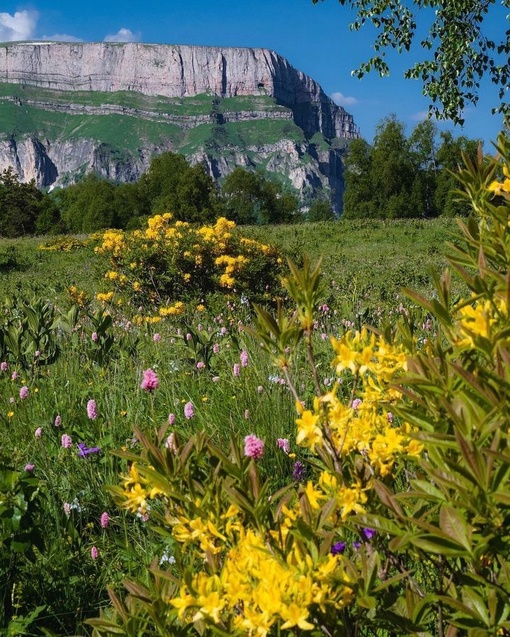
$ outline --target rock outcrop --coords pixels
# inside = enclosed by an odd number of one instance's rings
[[[18,86],[20,93],[4,91],[0,97],[0,118],[3,107],[19,114],[19,121],[27,121],[20,114],[46,111],[74,116],[106,117],[113,115],[143,119],[174,126],[183,131],[202,125],[217,127],[262,119],[286,121],[302,130],[303,140],[283,138],[254,146],[249,143],[230,149],[223,160],[221,151],[211,155],[206,148],[195,148],[185,153],[208,166],[211,173],[220,178],[237,165],[251,165],[263,160],[267,169],[285,174],[296,187],[307,185],[316,190],[317,184],[335,191],[341,186],[341,162],[332,140],[353,138],[359,135],[352,116],[332,101],[314,80],[291,66],[287,60],[270,50],[261,49],[160,45],[133,43],[68,43],[28,42],[0,44],[0,85]],[[124,180],[136,179],[146,168],[152,155],[163,150],[181,150],[175,140],[162,136],[157,142],[141,139],[139,148],[122,153],[122,139],[113,153],[104,140],[89,131],[81,136],[74,131],[71,138],[65,132],[45,131],[44,127],[10,126],[0,120],[0,170],[11,164],[23,180],[34,178],[38,184],[45,186],[73,179],[72,175],[92,169],[113,179]],[[149,108],[126,105],[124,101],[104,100],[94,104],[83,96],[90,94],[125,94],[125,92],[152,97],[159,103]],[[255,96],[272,101],[277,108],[231,110],[217,107],[221,101],[245,96]],[[187,99],[203,95],[210,95],[212,107],[203,113],[187,112]],[[318,134],[332,147],[317,152],[309,141]],[[22,87],[35,87],[41,94],[24,95]],[[165,99],[173,105],[173,109],[160,108]],[[230,158],[237,154],[235,165]]]

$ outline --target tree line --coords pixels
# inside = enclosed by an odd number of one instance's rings
[[[175,219],[196,223],[208,223],[223,215],[241,225],[248,225],[334,220],[335,216],[328,200],[317,198],[305,212],[301,211],[296,193],[265,173],[249,171],[238,167],[218,186],[201,165],[190,166],[183,155],[167,152],[154,158],[145,174],[135,183],[114,183],[91,173],[75,184],[47,193],[40,191],[33,182],[21,183],[11,167],[0,174],[0,236],[15,237],[30,234],[88,233],[105,228],[131,229],[142,226],[147,216],[171,211]],[[389,116],[378,125],[373,146],[361,139],[352,140],[345,156],[345,186],[343,215],[347,218],[387,218],[434,217],[442,214],[450,216],[467,213],[463,204],[457,202],[452,191],[457,183],[452,173],[461,162],[461,151],[475,159],[479,142],[443,132],[438,135],[435,125],[429,121],[419,123],[408,138],[405,134],[404,124]]]

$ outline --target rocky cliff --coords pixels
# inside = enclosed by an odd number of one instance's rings
[[[34,43],[0,44],[0,170],[11,164],[23,180],[34,178],[42,186],[71,181],[84,172],[93,169],[106,176],[123,181],[137,178],[147,167],[153,154],[167,150],[183,152],[193,161],[202,161],[215,177],[221,178],[237,165],[256,166],[260,164],[287,179],[296,188],[314,191],[322,188],[337,193],[342,187],[340,152],[342,141],[358,135],[352,116],[327,97],[317,82],[294,68],[282,57],[270,50],[260,49],[109,43]]]

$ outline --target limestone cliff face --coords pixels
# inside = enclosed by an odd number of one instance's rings
[[[264,49],[161,45],[133,43],[17,43],[0,46],[0,82],[19,83],[60,90],[113,92],[118,91],[133,91],[148,95],[161,95],[169,97],[184,97],[207,93],[228,97],[264,93],[274,97],[278,102],[291,108],[296,122],[309,135],[320,130],[327,138],[355,136],[357,132],[352,117],[325,95],[319,84],[308,76],[292,67],[287,60],[272,51]]]
[[[0,171],[11,165],[23,181],[34,179],[39,186],[66,185],[90,170],[115,181],[134,181],[148,168],[152,156],[165,151],[183,152],[192,163],[202,162],[213,177],[220,179],[238,166],[254,168],[261,164],[268,170],[277,173],[303,195],[303,201],[320,191],[328,193],[336,210],[340,209],[343,186],[341,140],[357,137],[358,131],[351,115],[332,101],[314,80],[291,66],[284,58],[267,49],[230,48],[141,44],[36,42],[0,44],[0,86],[4,85],[0,97]]]

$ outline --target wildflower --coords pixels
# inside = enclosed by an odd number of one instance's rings
[[[353,544],[354,549],[357,550],[361,547],[361,542],[358,541],[354,541]]]
[[[214,354],[218,354],[220,350],[220,348],[219,344],[215,343],[213,345],[213,352]]]
[[[250,434],[244,438],[245,446],[244,450],[245,456],[255,459],[258,459],[262,457],[264,452],[264,442],[258,438],[254,434]]]
[[[161,558],[160,557],[159,565],[161,566],[165,564],[175,564],[176,561],[174,556],[169,552],[171,550],[168,548],[166,548]]]
[[[213,378],[212,376],[212,381],[214,382],[218,382],[220,379],[220,377],[218,376],[214,376]]]
[[[110,520],[109,514],[107,512],[103,512],[100,517],[100,524],[102,528],[107,528],[109,524]]]
[[[248,354],[249,353],[245,350],[242,350],[240,354],[240,359],[242,367],[244,367],[248,366],[249,359]]]
[[[387,415],[387,419],[390,424],[393,422],[393,416],[392,412],[388,412]]]
[[[99,553],[98,549],[94,546],[92,546],[90,551],[91,557],[94,560],[98,559]]]
[[[283,450],[286,455],[290,452],[290,444],[288,439],[284,438],[278,438],[277,440],[277,444],[278,448]]]
[[[3,372],[7,371],[8,367],[8,366],[7,362],[4,361],[0,363],[0,370]]]
[[[58,414],[55,418],[54,422],[54,426],[57,427],[59,427],[61,424],[61,416],[59,415]]]
[[[97,342],[98,340],[98,336],[97,332],[92,332],[91,337],[91,339],[93,342]]]
[[[168,421],[169,425],[173,425],[175,423],[176,417],[174,413],[170,413],[168,417]]]
[[[64,511],[67,517],[69,517],[71,513],[71,504],[67,502],[65,502],[63,506]]]
[[[98,447],[88,447],[83,443],[78,443],[78,456],[83,458],[88,456],[88,455],[101,452],[101,449]]]
[[[185,404],[184,409],[184,415],[186,419],[190,419],[194,417],[195,412],[193,403],[190,401]]]
[[[257,388],[257,392],[260,394],[262,394],[264,390],[264,389],[260,384]]]
[[[376,532],[374,529],[368,528],[364,528],[362,531],[363,534],[367,540],[371,540],[376,534]]]
[[[41,438],[42,434],[42,427],[38,427],[35,431],[34,434],[36,438]]]
[[[22,400],[26,399],[28,397],[29,393],[28,387],[25,385],[20,388],[19,395]]]
[[[233,367],[233,374],[235,377],[239,377],[240,375],[240,365],[236,363]]]
[[[19,372],[15,371],[11,374],[11,380],[16,380],[18,377],[18,373]]]
[[[155,333],[153,336],[153,341],[155,342],[159,342],[161,339],[161,335],[159,333]]]
[[[244,418],[248,420],[250,417],[250,413],[248,409],[246,409],[244,413]]]
[[[25,472],[31,473],[34,471],[35,467],[35,465],[31,463],[27,463],[24,468]]]
[[[14,416],[14,412],[13,411],[9,411],[7,414],[8,419],[9,418],[12,418]]]
[[[159,387],[159,380],[156,373],[150,368],[143,372],[143,379],[140,386],[144,391],[151,392]]]
[[[87,406],[87,412],[88,418],[93,420],[97,418],[97,416],[96,401],[92,399],[88,401]]]
[[[352,401],[352,408],[355,410],[357,410],[361,404],[362,402],[362,400],[358,398],[357,398]]]
[[[306,474],[306,469],[302,462],[298,461],[296,461],[294,465],[293,472],[292,476],[294,481],[299,482],[301,482],[304,478]]]
[[[165,448],[172,450],[175,453],[177,453],[177,445],[175,439],[175,434],[171,433],[167,438],[165,442]]]
[[[331,551],[330,551],[332,555],[342,554],[345,550],[346,544],[345,542],[340,541],[335,543],[331,546]]]
[[[70,448],[72,445],[72,440],[71,436],[67,434],[63,434],[61,438],[61,446],[65,448]]]
[[[205,363],[202,361],[198,361],[196,365],[197,369],[200,370],[204,368],[205,368]]]

